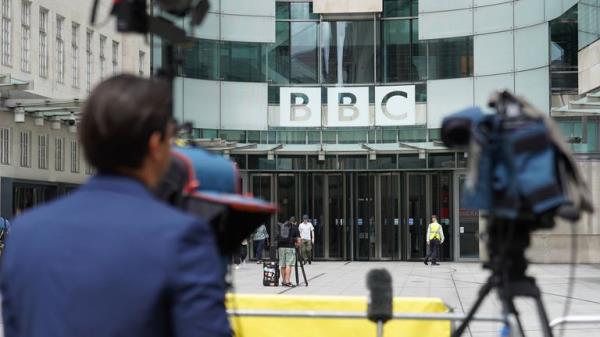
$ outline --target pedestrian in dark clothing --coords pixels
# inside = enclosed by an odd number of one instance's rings
[[[156,79],[145,79],[129,75],[119,75],[103,82],[94,89],[85,105],[80,126],[80,138],[88,161],[99,172],[77,191],[63,198],[29,211],[16,219],[3,259],[1,274],[2,308],[5,337],[83,337],[128,336],[132,337],[193,336],[228,337],[231,332],[224,304],[225,288],[220,258],[212,230],[204,219],[190,216],[157,200],[150,191],[159,184],[169,164],[171,141],[176,126],[171,122],[171,86]]]
[[[265,245],[269,237],[265,224],[262,224],[256,231],[253,235],[253,244],[255,256],[258,265],[262,262],[262,256]]]

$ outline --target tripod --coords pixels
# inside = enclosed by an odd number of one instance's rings
[[[296,254],[295,271],[296,284],[297,286],[300,284],[299,279],[298,266],[300,260],[300,266],[302,273],[305,285],[308,286],[308,284],[304,267],[304,261],[301,253],[298,247],[295,247]]]
[[[534,299],[542,328],[545,337],[554,337],[549,325],[549,320],[541,299],[541,293],[534,278],[525,275],[528,264],[524,254],[530,240],[530,220],[501,220],[492,218],[488,232],[489,236],[487,246],[490,256],[490,262],[484,265],[485,269],[490,269],[492,273],[480,290],[477,300],[459,327],[453,332],[452,337],[460,337],[468,326],[485,298],[493,289],[497,289],[499,298],[502,304],[502,313],[505,318],[505,329],[508,329],[508,336],[525,336],[523,326],[514,302],[515,297],[526,297]],[[513,332],[515,328],[519,330]]]

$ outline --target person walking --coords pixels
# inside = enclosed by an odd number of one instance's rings
[[[428,265],[428,261],[431,259],[432,265],[439,265],[437,262],[437,258],[440,245],[444,243],[444,235],[443,230],[441,224],[438,223],[436,215],[432,215],[432,222],[428,226],[426,234],[426,239],[428,250],[427,254],[424,261],[424,265]]]
[[[261,224],[261,225],[255,232],[253,236],[253,240],[254,254],[258,264],[262,264],[262,256],[265,245],[269,236],[265,224]]]
[[[299,244],[300,233],[299,232],[298,227],[295,223],[295,217],[292,216],[289,220],[280,225],[278,236],[278,243],[279,265],[281,270],[282,286],[289,287],[294,287],[290,280],[291,276],[292,266],[294,266],[296,262],[296,250]]]
[[[303,215],[303,221],[299,225],[299,229],[301,240],[301,251],[302,263],[308,262],[310,265],[312,262],[312,248],[314,244],[314,228],[313,224],[309,220],[308,215]]]
[[[172,120],[172,100],[171,87],[167,82],[155,78],[147,79],[131,75],[119,75],[101,82],[86,100],[79,128],[79,135],[87,161],[99,172],[73,193],[24,213],[15,219],[2,262],[0,276],[4,335],[12,337],[82,337],[129,336],[133,337],[194,336],[230,337],[232,333],[225,307],[225,289],[224,272],[215,237],[206,220],[201,217],[188,215],[156,199],[152,192],[160,183],[169,165],[171,154],[171,140],[176,128]]]

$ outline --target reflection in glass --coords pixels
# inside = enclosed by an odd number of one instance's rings
[[[299,83],[317,83],[318,68],[317,55],[317,23],[309,22],[277,22],[276,27],[276,43],[270,46],[269,57],[269,80],[276,84]]]
[[[459,37],[457,38],[441,39],[429,41],[429,65],[428,69],[429,73],[429,79],[439,79],[467,77],[472,75],[473,63],[473,46],[472,37]]]
[[[374,82],[374,31],[375,27],[373,21],[338,21],[334,22],[323,22],[321,26],[322,58],[322,78],[325,83],[335,83],[339,84],[350,83],[370,83]]]
[[[304,2],[292,2],[290,5],[291,20],[300,20],[305,19],[318,20],[320,15],[313,13],[313,7],[312,3]]]
[[[285,2],[276,2],[276,19],[280,19],[285,20],[290,18],[290,4]]]
[[[411,68],[415,66],[411,64],[410,37],[410,20],[392,20],[388,21],[383,21],[383,30],[382,34],[383,40],[383,51],[382,49],[384,63],[383,82],[398,82],[409,81],[411,77]]]
[[[267,79],[265,78],[264,59],[264,51],[263,44],[239,42],[228,42],[222,41],[220,54],[221,56],[221,76],[224,80],[229,81],[254,82],[263,82]]]
[[[187,77],[196,78],[209,79],[213,80],[218,79],[219,75],[218,66],[218,41],[198,39],[194,41],[191,47],[183,49],[184,54],[183,75]]]
[[[414,19],[411,22],[411,27],[412,43],[411,58],[412,62],[411,67],[411,75],[412,80],[416,81],[425,80],[428,78],[427,67],[427,41],[419,41],[418,34],[418,20]],[[471,50],[471,56],[472,54],[472,48]]]
[[[417,5],[418,7],[418,0],[383,0],[383,17],[404,17],[411,16],[411,8],[414,7],[412,15],[417,17],[418,13]]]

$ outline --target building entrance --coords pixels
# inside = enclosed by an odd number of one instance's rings
[[[299,221],[306,213],[315,227],[315,244],[313,248],[314,259],[337,260],[413,260],[422,259],[427,251],[425,233],[432,214],[436,214],[443,228],[446,240],[440,251],[442,260],[452,259],[453,231],[453,207],[452,203],[453,175],[451,171],[422,173],[400,172],[379,173],[363,172],[329,173],[320,172],[249,174],[249,189],[255,196],[276,202],[280,208],[280,212],[272,220],[270,228],[274,234],[276,223],[285,221],[294,215]]]

